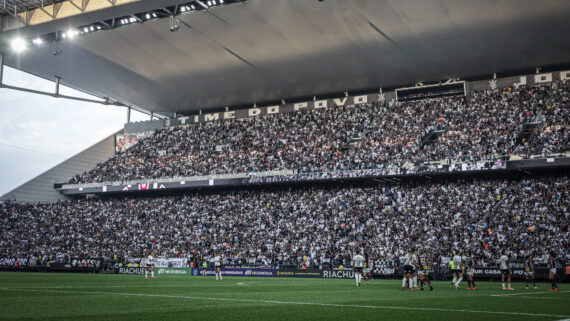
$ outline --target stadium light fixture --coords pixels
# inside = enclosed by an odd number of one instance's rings
[[[74,30],[71,29],[66,32],[68,38],[72,39],[73,38],[78,34],[78,32]]]
[[[56,42],[63,39],[72,39],[79,35],[86,35],[92,32],[107,29],[113,29],[119,26],[139,22],[143,22],[149,19],[167,17],[163,14],[157,14],[156,12],[150,11],[133,14],[128,17],[118,17],[113,19],[113,23],[110,21],[105,21],[97,22],[91,25],[83,26],[75,26],[66,30],[59,30],[33,39],[29,38],[28,39],[18,38],[12,40],[11,43],[12,50],[19,52],[23,51],[30,45],[39,45],[48,39],[55,39]],[[177,6],[181,10],[177,13],[186,13],[195,10],[208,9],[213,6],[217,6],[230,3],[244,2],[248,0],[206,0],[194,0],[184,5]],[[171,13],[172,17],[177,15],[175,11],[176,6],[162,9]],[[177,18],[171,29],[173,32],[178,29]]]
[[[26,50],[28,45],[28,44],[24,39],[20,38],[16,38],[11,41],[11,48],[16,52],[22,52]]]

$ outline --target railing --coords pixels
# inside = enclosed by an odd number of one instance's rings
[[[458,161],[453,159],[437,160],[433,161],[407,162],[399,166],[382,164],[371,166],[366,166],[355,169],[328,168],[302,171],[296,170],[283,170],[245,173],[182,177],[171,177],[148,179],[140,179],[124,181],[118,181],[94,183],[76,184],[65,184],[55,183],[60,189],[97,188],[105,186],[115,186],[158,183],[179,182],[203,181],[225,179],[247,179],[251,182],[264,181],[263,177],[300,176],[315,174],[327,176],[334,173],[344,177],[351,177],[351,173],[358,171],[387,172],[379,174],[386,175],[397,175],[403,169],[408,169],[406,172],[414,173],[413,169],[417,167],[424,166],[453,165],[468,165],[476,169],[478,164],[482,164],[492,162],[501,162],[521,160],[529,160],[570,157],[570,152],[546,155],[516,155],[483,159],[476,161]]]

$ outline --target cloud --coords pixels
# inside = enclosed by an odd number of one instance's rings
[[[4,89],[0,89],[0,179],[2,183],[0,187],[0,196],[42,173],[68,158],[93,145],[122,128],[126,119],[126,108],[61,99],[40,95]],[[46,91],[53,91],[54,83],[5,66],[3,83]],[[69,88],[62,88],[61,92],[66,94],[94,98]],[[134,111],[131,116],[136,120],[148,119],[148,116]]]

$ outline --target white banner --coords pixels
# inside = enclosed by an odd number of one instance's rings
[[[173,267],[187,267],[187,259],[183,258],[158,258],[154,259],[154,266],[158,268]],[[148,259],[142,259],[141,262],[141,266],[146,267]]]

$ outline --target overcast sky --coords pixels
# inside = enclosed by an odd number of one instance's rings
[[[4,194],[105,138],[122,128],[126,120],[126,108],[81,102],[5,89],[0,89],[0,195]],[[54,91],[54,83],[5,66],[3,83],[11,85],[46,91]],[[69,95],[96,98],[63,86],[59,93]],[[150,116],[134,111],[131,115],[131,121],[147,120]]]

